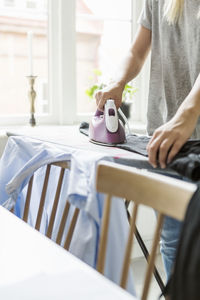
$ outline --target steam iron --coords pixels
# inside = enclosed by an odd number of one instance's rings
[[[104,108],[104,112],[97,110],[94,116],[91,121],[89,128],[89,138],[91,142],[102,145],[107,146],[112,146],[116,144],[123,143],[126,141],[125,130],[124,126],[121,120],[118,119],[118,117],[117,110],[115,105],[114,100],[109,99],[106,103]]]

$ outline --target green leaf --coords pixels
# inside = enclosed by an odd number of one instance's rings
[[[95,84],[96,85],[94,85],[91,87],[87,89],[86,90],[85,92],[87,96],[88,96],[92,99],[94,95],[95,91],[99,89],[99,86]]]
[[[95,75],[100,76],[102,75],[102,72],[98,69],[94,69],[93,72]]]
[[[132,86],[131,82],[128,84],[126,84],[123,92],[122,97],[123,101],[126,101],[127,97],[129,99],[139,90],[136,88]],[[85,92],[88,97],[92,99],[93,99],[94,95],[97,90],[101,90],[105,88],[106,86],[106,84],[102,83],[97,83],[86,89],[86,91]],[[102,74],[102,72],[98,69],[93,69],[93,73],[97,76],[101,76]],[[90,79],[95,79],[91,77],[90,77]]]

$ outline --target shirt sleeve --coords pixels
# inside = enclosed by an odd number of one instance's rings
[[[150,30],[152,29],[152,0],[145,0],[144,6],[139,18],[138,21],[139,24]]]

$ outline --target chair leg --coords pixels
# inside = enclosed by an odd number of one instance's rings
[[[143,253],[143,254],[147,261],[148,261],[149,255],[149,253],[143,240],[136,226],[136,229],[135,236],[140,247]],[[156,280],[159,286],[162,293],[163,293],[164,289],[165,286],[157,269],[155,265],[153,273]],[[130,214],[128,210],[128,207],[130,202],[127,200],[125,200],[125,204],[127,213],[127,216],[130,223]]]
[[[149,255],[149,253],[139,232],[136,226],[136,231],[135,235],[139,245],[140,245],[140,247],[147,261],[148,261]],[[154,269],[153,273],[158,284],[160,288],[161,292],[165,291],[164,290],[164,286],[165,287],[160,275],[156,267],[154,265]]]
[[[58,232],[56,240],[56,243],[60,245],[62,240],[63,234],[65,227],[66,221],[68,216],[70,205],[70,204],[67,200],[65,206],[63,213],[61,221]]]
[[[28,216],[30,204],[31,195],[32,191],[33,180],[34,176],[32,176],[29,182],[28,186],[27,195],[25,203],[24,211],[23,215],[23,219],[26,223],[28,220]]]
[[[154,236],[153,244],[152,246],[151,253],[148,260],[148,264],[146,273],[144,286],[142,295],[141,300],[146,300],[147,298],[149,288],[152,276],[153,270],[155,267],[154,265],[156,254],[157,245],[159,241],[162,227],[164,218],[164,215],[160,213],[158,215],[158,219],[156,229]]]
[[[75,227],[78,217],[80,211],[79,208],[75,208],[74,215],[73,215],[71,223],[69,229],[64,245],[64,248],[67,250],[69,250],[70,245],[72,238]]]
[[[102,275],[104,272],[105,262],[107,245],[108,237],[109,218],[110,214],[111,206],[111,201],[112,197],[109,195],[108,194],[106,198],[105,198],[103,214],[102,222],[100,239],[99,244],[98,255],[96,268]]]
[[[10,212],[14,214],[14,206],[10,211]]]
[[[136,227],[136,222],[138,210],[138,204],[135,203],[133,207],[132,217],[130,221],[130,228],[129,232],[128,239],[125,252],[124,260],[121,277],[120,286],[125,289],[127,284],[129,268],[130,265],[131,253],[133,245],[133,241],[135,233]]]
[[[52,210],[48,227],[46,235],[47,237],[51,238],[53,230],[54,222],[55,222],[55,218],[57,210],[59,199],[62,186],[62,184],[64,176],[65,169],[61,167],[60,174],[58,182],[55,196],[53,204]]]
[[[35,229],[39,231],[40,229],[41,222],[44,208],[45,200],[47,189],[49,178],[51,165],[49,165],[51,164],[47,165],[44,181],[43,188],[42,187],[42,192],[40,200],[39,208],[36,221],[35,228]]]

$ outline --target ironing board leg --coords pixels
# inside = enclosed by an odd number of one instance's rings
[[[136,229],[135,236],[146,259],[148,261],[149,253],[143,240],[136,226]],[[154,269],[154,276],[160,288],[161,292],[163,292],[165,287],[160,275],[156,267]],[[128,220],[130,220],[130,215],[128,210],[129,202],[130,201],[125,200],[125,204],[127,213]]]

